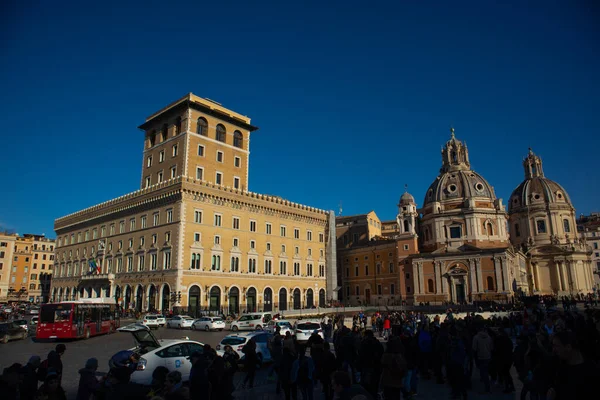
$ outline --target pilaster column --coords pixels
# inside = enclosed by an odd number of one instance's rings
[[[476,271],[477,281],[478,292],[482,293],[484,290],[483,282],[482,279],[481,264],[481,260],[482,259],[479,258],[475,259],[475,267]]]
[[[475,293],[479,292],[477,285],[477,280],[475,268],[475,261],[474,259],[470,259],[468,260],[469,266],[469,273],[470,283],[471,293]]]
[[[424,282],[423,267],[422,262],[419,262],[418,265],[419,275],[420,293],[425,293],[424,286]]]
[[[493,258],[494,264],[495,275],[496,283],[496,292],[498,292],[502,291],[503,284],[502,281],[501,273],[500,268],[500,259],[499,257],[495,257]]]
[[[575,277],[572,270],[572,265],[570,261],[566,260],[565,262],[565,266],[568,285],[569,291],[572,292],[576,290],[576,284]]]
[[[588,261],[587,264],[587,270],[589,274],[591,281],[591,285],[590,290],[593,290],[595,282],[593,269],[592,262],[593,261]]]
[[[501,263],[503,282],[504,287],[503,290],[508,292],[512,290],[511,283],[509,280],[509,269],[507,263],[507,257],[503,255],[500,259]]]
[[[414,290],[414,294],[419,294],[420,292],[419,278],[418,275],[419,273],[418,268],[416,263],[413,263],[413,280]]]
[[[537,262],[532,262],[532,274],[534,290],[540,291],[539,279],[539,275],[538,266]]]
[[[561,274],[561,279],[563,286],[563,291],[569,291],[570,287],[569,282],[567,276],[566,269],[564,261],[558,261],[557,263],[559,268],[560,276]]]
[[[446,277],[442,277],[442,292],[443,294],[447,294],[449,293],[448,286],[448,278]]]
[[[564,291],[564,283],[561,275],[560,266],[558,262],[555,262],[555,267],[557,279],[557,291]]]
[[[440,294],[442,290],[441,287],[441,274],[442,262],[438,261],[436,261],[434,265],[435,271],[436,290],[436,294]]]

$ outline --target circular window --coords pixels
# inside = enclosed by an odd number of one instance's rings
[[[484,187],[482,183],[481,184],[480,182],[476,184],[475,187],[477,191],[483,191]]]
[[[540,199],[540,195],[539,194],[535,194],[534,197],[535,200],[539,200]]]
[[[457,190],[457,186],[454,184],[452,184],[448,186],[448,191],[451,193],[455,192]]]
[[[557,196],[559,199],[562,199],[563,195],[562,197],[562,194],[559,193]]]

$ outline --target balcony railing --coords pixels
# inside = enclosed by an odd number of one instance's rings
[[[112,280],[115,278],[114,274],[110,273],[105,273],[101,274],[93,274],[80,276],[82,280],[100,280],[104,279],[108,280]]]

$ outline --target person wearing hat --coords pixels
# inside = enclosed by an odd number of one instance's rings
[[[65,392],[61,386],[60,381],[60,376],[54,369],[50,368],[49,369],[44,382],[40,387],[38,391],[36,396],[36,400],[67,400]]]
[[[31,356],[28,362],[25,366],[21,368],[20,372],[21,376],[20,389],[20,400],[32,400],[34,399],[38,389],[38,369],[41,363],[40,357],[36,355]]]
[[[98,389],[100,385],[99,381],[96,377],[96,373],[98,366],[98,360],[95,358],[91,358],[86,361],[85,367],[79,370],[80,377],[78,390],[76,400],[89,400],[92,396]]]

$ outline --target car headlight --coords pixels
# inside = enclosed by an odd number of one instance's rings
[[[142,371],[146,369],[147,364],[147,360],[145,358],[141,357],[137,365],[136,371]]]

